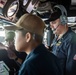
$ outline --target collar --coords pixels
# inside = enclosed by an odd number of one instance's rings
[[[56,43],[58,43],[58,42],[61,43],[62,40],[65,39],[68,36],[69,33],[72,32],[71,28],[69,26],[68,31],[61,38],[57,40],[58,36],[55,37],[53,41],[52,46],[55,45]],[[60,42],[59,41],[60,41]]]
[[[72,29],[69,27],[67,32],[63,35],[61,39],[63,39],[67,37],[70,32],[72,32]]]
[[[33,49],[29,55],[27,55],[26,59],[27,59],[34,54],[39,54],[46,51],[43,50],[47,49],[45,47],[43,44],[41,44],[38,46],[34,49]],[[45,49],[43,49],[44,47]]]

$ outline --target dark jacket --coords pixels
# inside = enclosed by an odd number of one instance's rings
[[[62,75],[61,68],[60,70],[60,65],[58,64],[60,64],[56,56],[55,56],[47,50],[43,44],[42,44],[39,46],[30,53],[26,58],[26,59],[23,64],[20,70],[18,75]]]
[[[57,40],[57,38],[55,38],[53,42],[53,46],[52,53],[57,56],[60,60],[61,64],[64,74],[65,75],[76,75],[76,35],[69,27],[69,30],[65,33],[61,39]]]

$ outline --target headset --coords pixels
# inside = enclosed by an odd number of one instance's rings
[[[60,20],[62,25],[68,24],[67,23],[67,12],[64,6],[62,5],[56,5],[55,4],[54,9],[59,9],[61,12]]]

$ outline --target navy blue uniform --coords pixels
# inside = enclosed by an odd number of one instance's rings
[[[48,51],[42,43],[41,45],[40,45],[29,54],[26,58],[26,59],[23,64],[19,72],[19,75],[63,75],[61,74],[62,72],[61,71],[57,57]]]
[[[69,27],[69,30],[65,33],[61,39],[57,40],[57,38],[55,38],[53,42],[53,46],[52,53],[56,55],[60,60],[62,68],[64,72],[64,75],[76,75],[76,35]]]

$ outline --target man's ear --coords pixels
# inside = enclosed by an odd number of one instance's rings
[[[25,36],[26,42],[29,42],[30,41],[32,36],[31,35],[29,32],[28,33],[27,32]]]

